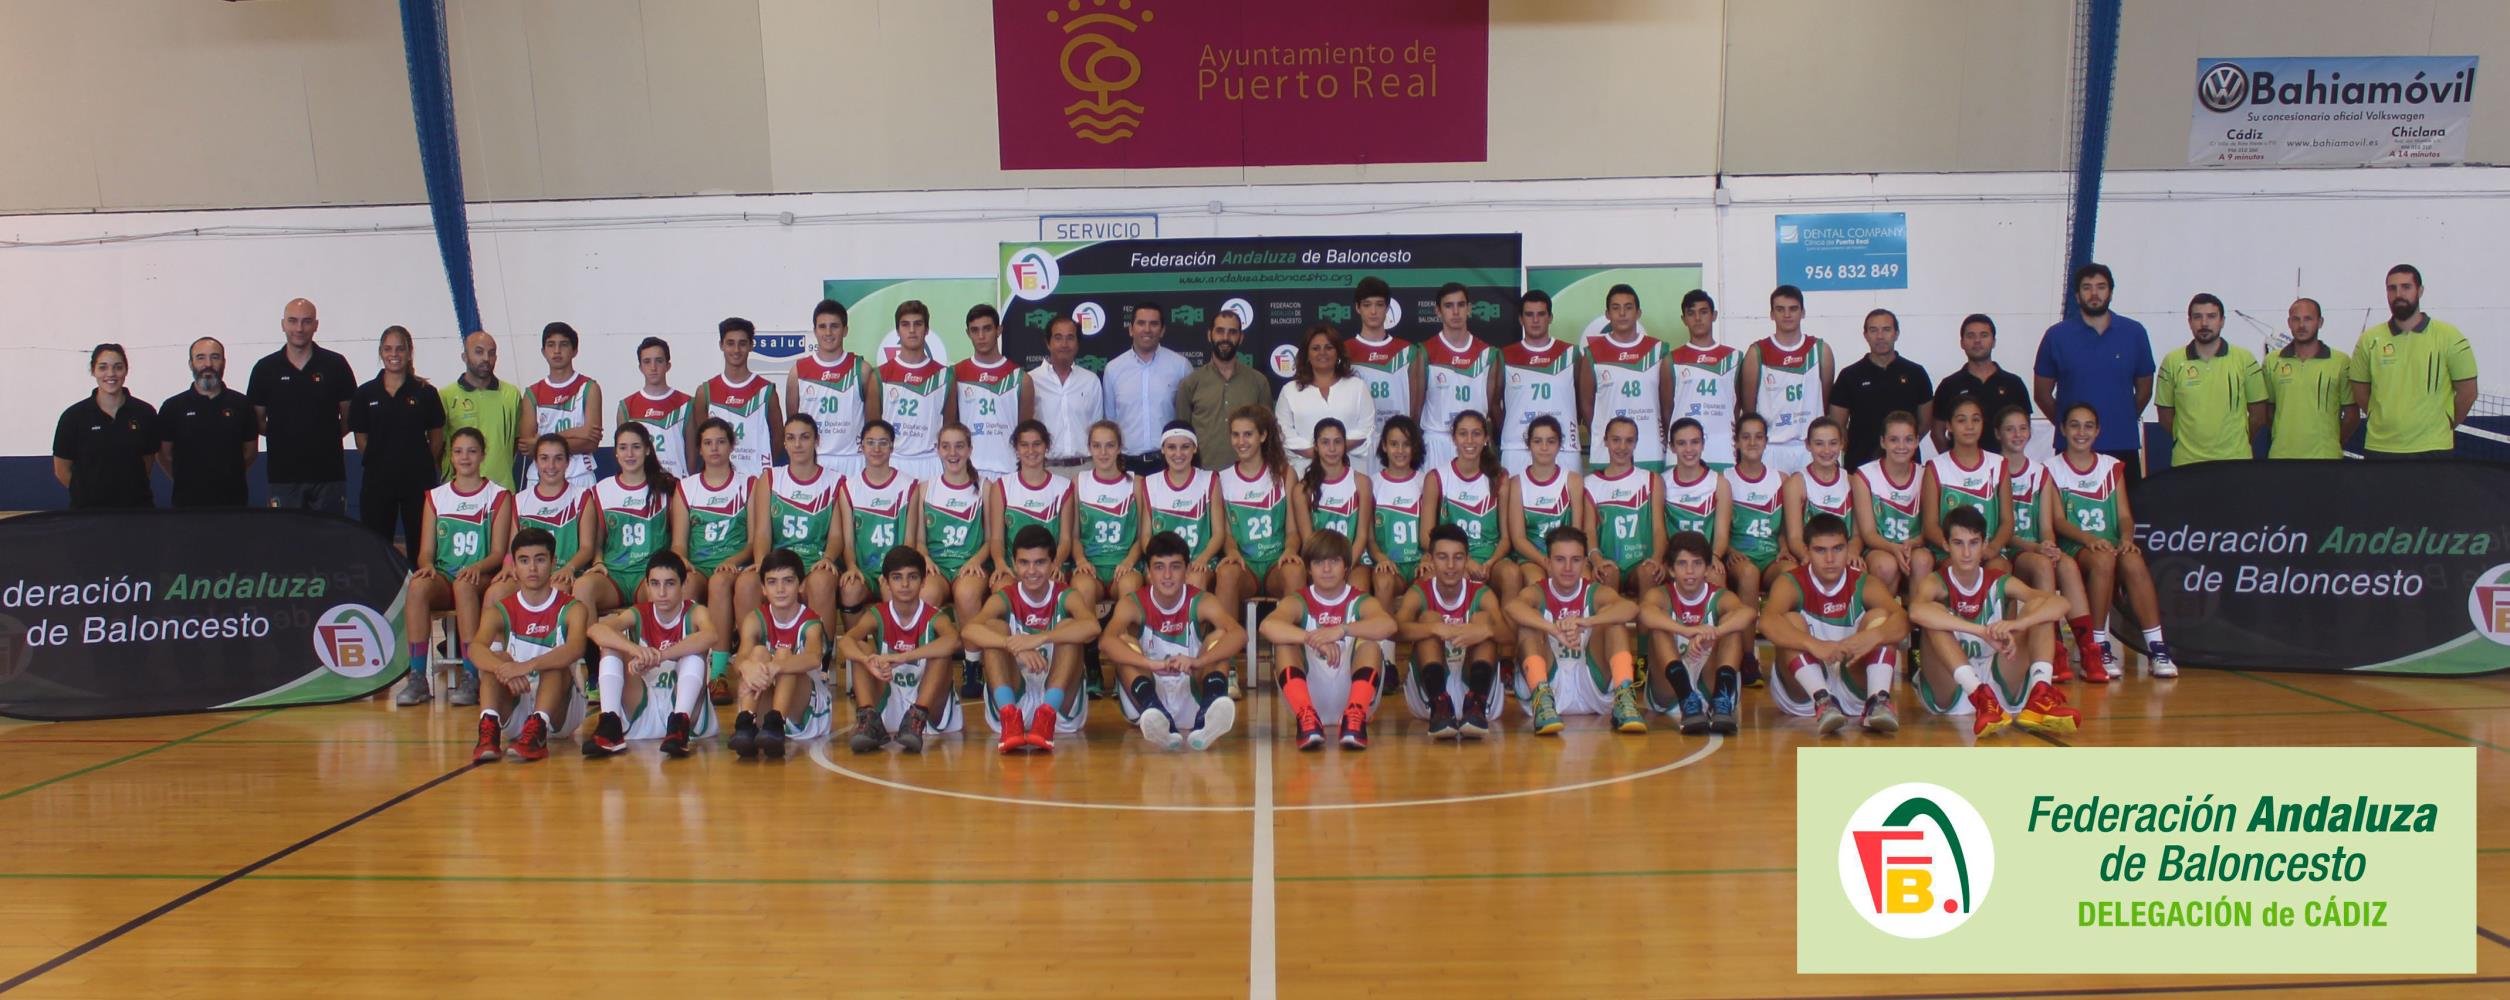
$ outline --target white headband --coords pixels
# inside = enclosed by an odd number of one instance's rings
[[[1163,447],[1168,440],[1181,438],[1190,443],[1200,444],[1194,431],[1183,428],[1171,428],[1164,431],[1160,439],[1160,443]]]

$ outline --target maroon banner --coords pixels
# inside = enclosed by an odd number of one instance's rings
[[[1005,169],[1101,168],[1481,161],[1487,157],[1489,11],[1484,0],[994,0],[1000,162]]]

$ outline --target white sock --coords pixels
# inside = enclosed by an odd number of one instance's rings
[[[2108,630],[2104,628],[2095,628],[2093,632],[2095,643],[2105,649],[2109,646],[2110,638]]]
[[[2041,684],[2053,684],[2053,666],[2048,660],[2034,661],[2028,669],[2026,691]]]
[[[1804,690],[1808,700],[1815,698],[1820,694],[1829,690],[1826,674],[1822,666],[1807,660],[1799,660],[1793,671],[1794,676],[1798,683]]]
[[[2143,636],[2147,644],[2161,643],[2165,641],[2161,627],[2156,626],[2143,629]]]
[[[1867,665],[1865,669],[1865,683],[1868,697],[1887,696],[1891,692],[1894,680],[1895,666],[1888,658]]]
[[[1982,682],[1977,673],[1967,662],[1953,668],[1952,676],[1965,698],[1981,686]]]
[[[605,653],[600,659],[597,674],[597,687],[602,709],[607,713],[616,713],[624,717],[626,713],[623,698],[624,675],[625,671],[623,659],[617,655]]]
[[[707,657],[702,654],[690,654],[679,659],[674,692],[674,710],[679,713],[693,715],[701,699],[705,698],[708,667]]]
[[[496,710],[483,708],[481,714],[482,718],[487,718],[493,720],[501,720],[501,714]]]

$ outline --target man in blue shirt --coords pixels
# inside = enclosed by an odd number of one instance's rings
[[[2078,401],[2091,404],[2100,417],[2101,432],[2094,449],[2119,460],[2130,483],[2142,478],[2140,454],[2141,415],[2151,399],[2155,362],[2144,325],[2108,310],[2114,288],[2111,270],[2097,262],[2078,267],[2072,278],[2079,313],[2047,328],[2034,365],[2033,396],[2039,408],[2053,422],[2062,425],[2062,412]]]

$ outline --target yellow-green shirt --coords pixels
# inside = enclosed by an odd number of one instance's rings
[[[2263,364],[2268,398],[2274,407],[2270,428],[2271,438],[2269,459],[2342,459],[2342,411],[2352,403],[2347,355],[2323,344],[2321,356],[2306,358],[2293,357],[2290,348],[2269,356]]]
[[[2349,361],[2349,381],[2370,385],[2364,448],[2370,452],[2403,453],[2450,450],[2454,447],[2454,382],[2477,378],[2477,363],[2463,334],[2452,325],[2426,316],[2424,329],[2399,332],[2383,321],[2364,331]]]
[[[2192,347],[2165,355],[2157,366],[2155,404],[2174,410],[2172,466],[2182,466],[2201,462],[2252,458],[2253,453],[2248,432],[2248,407],[2267,400],[2265,381],[2255,355],[2225,340],[2214,358],[2195,357]]]
[[[459,377],[443,384],[438,392],[446,418],[445,432],[446,450],[440,464],[440,474],[448,480],[452,477],[451,450],[452,434],[461,427],[476,427],[484,437],[486,445],[480,473],[509,490],[515,490],[519,431],[532,418],[525,413],[526,399],[517,384],[501,379],[493,389],[472,390]]]

